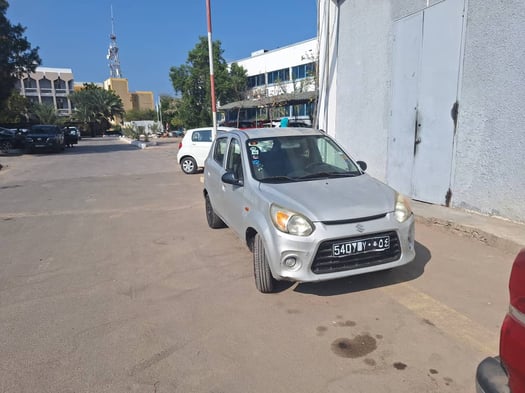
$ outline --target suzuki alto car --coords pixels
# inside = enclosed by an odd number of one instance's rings
[[[500,352],[499,357],[488,357],[479,364],[476,375],[476,389],[478,393],[525,393],[525,249],[522,249],[516,257],[512,268],[509,283],[510,303],[508,312],[504,319],[501,329],[500,338]]]
[[[364,173],[366,163],[356,162],[330,137],[318,130],[307,128],[262,128],[218,133],[205,162],[204,175],[204,194],[207,222],[212,229],[227,225],[244,241],[253,253],[255,284],[262,293],[273,292],[277,280],[304,282],[323,281],[392,268],[407,264],[415,258],[414,235],[414,218],[407,199],[388,186]]]

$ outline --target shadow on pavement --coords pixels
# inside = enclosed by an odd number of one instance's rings
[[[297,292],[322,296],[332,296],[363,291],[376,288],[383,287],[413,280],[422,275],[424,272],[426,264],[431,260],[431,255],[430,250],[420,243],[416,241],[416,257],[414,261],[406,265],[389,270],[348,277],[342,279],[332,280],[316,283],[306,283],[298,284],[293,290]],[[292,283],[286,283],[290,285],[286,289],[295,284]]]

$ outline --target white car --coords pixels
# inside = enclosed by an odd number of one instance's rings
[[[179,149],[177,155],[177,161],[180,165],[183,172],[187,174],[193,174],[197,172],[199,168],[203,168],[206,157],[207,157],[212,144],[212,127],[205,127],[203,128],[199,128],[187,130],[183,138],[179,144]],[[224,127],[218,127],[217,131],[227,131],[236,130],[236,128]]]

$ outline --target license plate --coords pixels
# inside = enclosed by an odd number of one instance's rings
[[[390,240],[389,236],[377,236],[379,237],[374,237],[351,241],[336,243],[332,244],[332,256],[345,256],[363,253],[383,251],[390,248]]]
[[[46,145],[42,144],[37,144],[34,146],[38,148],[41,147],[46,147]]]

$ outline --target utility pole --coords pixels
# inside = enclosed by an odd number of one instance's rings
[[[211,9],[210,0],[206,0],[207,21],[208,33],[209,59],[210,76],[211,92],[211,101],[213,120],[212,141],[215,137],[217,132],[217,111],[216,107],[215,86],[214,78],[213,55],[212,28],[211,17]]]

